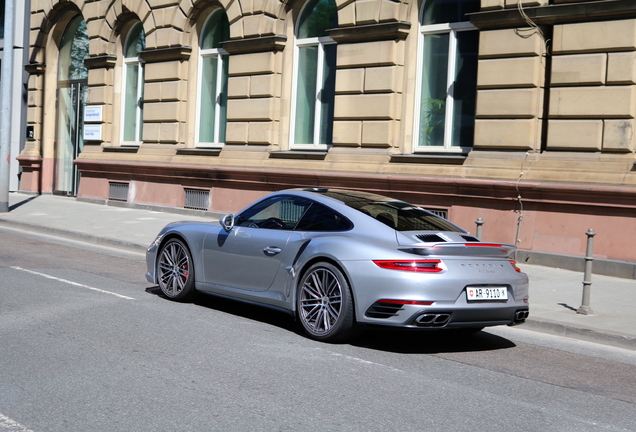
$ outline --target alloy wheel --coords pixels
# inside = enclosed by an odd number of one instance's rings
[[[172,299],[182,299],[189,295],[192,289],[192,284],[193,274],[190,254],[186,246],[180,240],[174,239],[169,241],[162,247],[158,262],[158,283],[163,293],[168,297]]]

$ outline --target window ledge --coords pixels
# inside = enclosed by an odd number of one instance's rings
[[[103,151],[106,152],[113,152],[132,153],[137,152],[140,146],[138,145],[131,145],[127,146],[107,146],[103,147]]]
[[[414,154],[395,154],[391,155],[390,162],[405,163],[435,163],[458,164],[462,164],[468,156],[468,153],[418,153]]]
[[[211,156],[219,156],[222,150],[221,148],[180,148],[176,150],[176,155],[190,155]]]
[[[291,150],[289,151],[274,151],[270,152],[270,157],[273,158],[301,159],[312,159],[323,160],[329,152],[327,150],[317,151],[311,151],[309,150],[305,151]]]

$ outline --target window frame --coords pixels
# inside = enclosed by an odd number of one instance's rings
[[[122,57],[123,57],[122,66],[122,85],[121,118],[120,122],[121,128],[121,146],[139,146],[143,141],[143,112],[144,80],[145,64],[140,56],[140,52],[137,52],[137,57],[126,57],[128,47],[131,42],[131,38],[134,33],[133,30],[137,25],[140,25],[145,38],[145,31],[142,23],[139,21],[132,25],[127,33],[123,46]],[[135,111],[135,141],[125,140],[126,131],[126,127],[125,123],[126,117],[127,89],[128,83],[128,66],[137,65],[137,101]]]
[[[197,96],[196,109],[195,132],[195,148],[223,148],[226,141],[220,142],[221,130],[221,126],[226,128],[227,124],[227,105],[228,97],[227,92],[229,53],[222,48],[215,48],[203,49],[201,46],[203,33],[216,14],[222,13],[222,9],[217,9],[209,14],[204,23],[199,38],[199,49],[197,73]],[[214,117],[214,141],[200,142],[201,130],[201,115],[203,99],[202,92],[202,82],[203,76],[204,58],[217,56],[216,75],[216,91]],[[225,118],[221,118],[222,101],[225,96],[226,112]]]
[[[235,216],[235,226],[256,229],[273,229],[285,231],[293,231],[298,223],[303,217],[309,208],[313,205],[313,201],[306,198],[289,195],[278,195],[263,199],[254,204]],[[292,216],[297,217],[295,220],[284,219],[280,211],[285,206],[284,202],[291,202],[293,206],[293,201],[302,201],[306,206],[300,214]],[[259,224],[272,218],[280,219],[284,222],[293,222],[293,226],[284,225],[282,226],[261,226]],[[278,216],[269,217],[262,220],[255,219],[255,216],[271,208],[275,208],[276,205],[279,211]],[[299,204],[297,207],[301,207]]]
[[[454,111],[455,99],[452,94],[452,90],[455,83],[456,67],[458,59],[457,51],[458,33],[472,31],[478,31],[478,29],[468,21],[427,25],[420,24],[418,34],[417,71],[417,78],[415,91],[416,101],[414,112],[413,142],[412,149],[413,153],[467,153],[472,150],[473,146],[465,146],[453,145],[452,138],[454,122]],[[446,81],[447,85],[444,112],[444,137],[442,145],[420,145],[420,132],[422,105],[422,93],[424,65],[425,58],[424,53],[424,36],[429,35],[449,34],[447,72]],[[420,11],[420,23],[423,21],[424,7]]]
[[[304,9],[313,2],[307,1],[299,13],[299,19],[296,23],[294,31],[294,57],[292,75],[292,88],[290,118],[290,134],[289,136],[290,148],[294,150],[327,150],[333,145],[333,132],[329,142],[320,142],[321,128],[321,120],[325,111],[322,106],[321,95],[324,91],[324,75],[325,69],[326,47],[330,45],[337,45],[337,42],[328,36],[323,36],[307,38],[299,38],[298,35],[300,31],[301,19],[305,11]],[[300,77],[299,62],[300,64],[300,48],[318,46],[317,63],[317,69],[315,78],[316,86],[316,90],[314,102],[313,135],[313,143],[295,143],[296,138],[295,135],[296,131],[298,100],[298,81]],[[333,117],[326,120],[333,123]]]

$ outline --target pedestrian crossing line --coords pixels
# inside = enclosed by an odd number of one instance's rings
[[[76,286],[98,292],[115,296],[123,299],[130,300],[135,300],[135,298],[104,290],[86,285],[79,283],[56,277],[39,272],[15,266],[13,266],[10,268],[17,270],[47,278],[53,280],[71,285]]]

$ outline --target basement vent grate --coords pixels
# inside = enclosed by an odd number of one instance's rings
[[[114,182],[109,182],[109,201],[117,201],[128,202],[128,197],[129,185],[128,183]]]
[[[445,219],[448,219],[448,210],[440,209],[425,209],[428,211],[436,215]]]
[[[210,193],[209,190],[185,189],[185,199],[184,208],[191,209],[199,210],[203,210],[207,211],[209,206]]]

